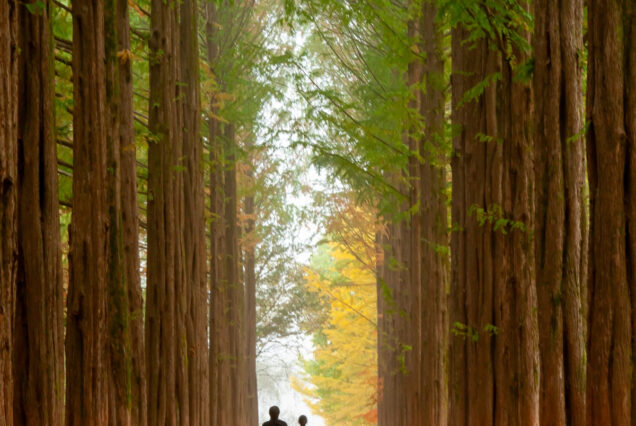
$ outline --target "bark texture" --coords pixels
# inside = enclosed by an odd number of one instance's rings
[[[57,165],[53,99],[53,86],[52,42],[50,23],[50,4],[48,0],[36,13],[31,13],[24,4],[20,8],[20,64],[18,121],[19,171],[19,238],[18,271],[14,344],[14,425],[39,425],[62,426],[64,417],[64,353],[63,292],[57,174]]]
[[[121,101],[119,89],[119,61],[117,57],[118,47],[116,0],[104,0],[104,19],[106,68],[107,136],[107,169],[108,175],[107,194],[109,221],[107,303],[108,307],[108,332],[107,343],[109,359],[109,392],[108,396],[109,414],[109,425],[131,426],[130,405],[130,344],[128,298],[127,285],[125,274],[123,243],[123,224],[121,194],[121,165],[120,126],[121,118],[120,107]]]
[[[541,424],[562,425],[585,425],[585,376],[586,372],[585,325],[583,306],[585,273],[582,263],[586,253],[584,234],[587,226],[585,215],[585,173],[581,76],[582,68],[579,56],[583,49],[583,2],[579,0],[565,0],[558,2],[539,0],[534,2],[535,30],[533,42],[534,54],[535,151],[536,204],[535,245],[541,357],[541,379],[540,412]]]
[[[452,206],[453,228],[451,244],[453,273],[451,283],[451,324],[454,334],[451,338],[450,393],[449,425],[539,425],[539,366],[537,308],[532,237],[534,219],[532,146],[531,127],[532,102],[530,86],[514,76],[513,64],[523,64],[528,55],[513,46],[511,57],[504,58],[486,39],[478,40],[472,45],[465,42],[469,33],[460,25],[452,32],[453,66],[453,121],[457,128],[453,143],[453,197]],[[481,94],[472,100],[464,99],[466,91],[485,81],[489,81]]]
[[[200,135],[200,121],[199,62],[197,21],[198,23],[198,6],[196,0],[182,0],[181,5],[180,38],[181,90],[182,95],[181,104],[183,119],[182,133],[184,160],[184,238],[186,284],[188,288],[188,309],[187,328],[188,350],[188,376],[190,399],[190,421],[192,425],[209,425],[209,384],[207,328],[207,302],[208,298],[204,208],[202,141]]]
[[[589,126],[587,137],[588,174],[590,190],[590,215],[589,288],[590,292],[587,391],[587,425],[630,425],[636,419],[633,386],[634,327],[636,323],[636,294],[634,273],[636,266],[636,233],[634,221],[636,210],[636,82],[636,6],[632,0],[620,0],[608,2],[590,0],[588,4],[589,56],[588,68],[587,119]]]
[[[124,280],[126,284],[128,310],[130,377],[130,413],[132,426],[147,426],[147,399],[143,313],[143,303],[140,274],[138,202],[137,197],[137,168],[133,112],[132,58],[130,54],[130,26],[127,0],[116,0],[116,21],[119,93],[119,148],[121,177],[120,189],[123,248]]]
[[[448,281],[448,264],[447,209],[443,192],[445,184],[444,127],[444,91],[442,38],[436,22],[437,8],[432,2],[422,2],[420,10],[409,24],[409,35],[422,54],[414,57],[408,68],[408,86],[415,88],[410,103],[414,121],[405,138],[410,153],[407,176],[403,177],[402,189],[409,198],[402,211],[416,207],[408,221],[389,224],[383,242],[384,248],[383,261],[379,262],[379,373],[382,389],[379,404],[379,425],[414,425],[445,424],[447,416],[447,380],[446,376],[447,328],[446,296]]]
[[[0,426],[13,426],[13,384],[12,363],[15,293],[17,262],[18,208],[17,204],[18,172],[17,114],[18,104],[18,1],[8,0],[0,3]]]
[[[180,80],[179,50],[179,4],[173,1],[154,0],[151,4],[150,69],[150,97],[149,126],[152,139],[149,144],[148,221],[148,244],[146,333],[148,412],[148,423],[154,425],[190,425],[189,411],[186,318],[189,295],[186,283],[183,212],[183,146],[182,129],[183,117],[180,110],[179,84]]]
[[[106,99],[105,80],[104,4],[102,0],[75,0],[73,4],[73,69],[74,97],[73,130],[73,211],[70,229],[70,278],[67,303],[66,359],[67,363],[66,400],[66,425],[71,426],[103,425],[108,423],[107,403],[108,399],[108,363],[106,343],[106,288],[108,273],[108,243],[107,164]]]

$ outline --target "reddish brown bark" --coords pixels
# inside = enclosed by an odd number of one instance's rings
[[[590,217],[589,288],[590,292],[587,391],[587,424],[631,425],[634,420],[633,363],[636,292],[634,286],[634,272],[636,265],[636,233],[634,229],[636,190],[634,183],[636,160],[636,74],[633,69],[636,64],[636,28],[634,2],[629,0],[606,2],[591,0],[588,4],[589,54],[588,71],[587,118],[589,125],[587,136],[588,173],[590,192]]]
[[[437,7],[431,2],[422,2],[420,11],[409,24],[409,34],[423,54],[414,57],[408,68],[408,83],[414,90],[410,105],[414,122],[406,139],[410,153],[408,174],[405,178],[404,191],[409,193],[409,202],[402,209],[417,207],[406,223],[395,223],[388,226],[388,238],[385,242],[384,264],[380,266],[379,323],[379,354],[380,376],[383,388],[379,406],[379,425],[405,424],[412,425],[445,424],[447,415],[447,384],[445,363],[447,348],[446,296],[448,280],[448,262],[447,209],[443,192],[445,184],[444,130],[444,70],[442,40],[436,21]]]
[[[535,242],[541,352],[541,380],[540,413],[542,424],[566,425],[585,425],[585,352],[582,284],[585,278],[581,265],[585,252],[583,229],[586,225],[584,215],[584,152],[581,77],[582,67],[578,57],[583,48],[583,1],[569,0],[558,2],[539,0],[534,3],[535,29],[533,44],[534,53],[535,154],[536,192],[536,221]]]
[[[190,398],[190,421],[192,425],[209,425],[209,387],[207,327],[207,271],[204,212],[203,169],[202,142],[200,135],[200,111],[198,34],[197,27],[198,17],[197,2],[193,0],[184,0],[181,4],[180,38],[181,90],[183,94],[181,101],[183,120],[182,134],[185,172],[183,181],[184,203],[184,239],[186,283],[188,287],[188,310],[187,327],[188,349],[188,378]]]
[[[424,160],[421,166],[421,188],[420,205],[423,226],[420,241],[422,248],[422,270],[421,375],[421,401],[418,416],[421,425],[439,424],[443,425],[447,423],[448,395],[447,361],[448,347],[448,323],[447,300],[449,279],[448,234],[448,209],[444,192],[447,182],[446,172],[447,160],[444,150],[445,102],[444,56],[441,31],[437,19],[438,12],[435,2],[423,2],[420,24],[421,32],[420,50],[425,56],[422,66],[423,78],[425,90],[420,99],[420,113],[424,123],[424,134],[420,149]]]
[[[148,424],[189,425],[190,421],[189,412],[186,319],[189,294],[185,279],[185,253],[183,243],[183,146],[182,129],[183,117],[180,110],[180,91],[178,84],[180,78],[178,8],[176,3],[154,0],[151,5],[150,68],[150,97],[149,126],[152,136],[148,152],[149,162],[148,201],[148,256],[147,279],[146,335],[148,406]]]
[[[469,35],[461,25],[453,30],[453,120],[458,130],[453,142],[453,229],[451,245],[452,251],[453,275],[451,283],[451,322],[455,335],[451,337],[450,394],[449,423],[453,425],[535,425],[539,423],[538,396],[539,376],[537,307],[534,271],[534,248],[531,243],[534,218],[531,122],[532,103],[530,87],[522,81],[513,78],[512,59],[503,60],[497,50],[488,46],[489,40],[477,40],[473,46],[464,42]],[[491,82],[476,99],[460,103],[466,91],[488,78],[501,75],[501,83]],[[522,64],[528,55],[513,46],[512,57],[516,64]]]
[[[115,21],[116,20],[119,88],[120,99],[119,110],[119,138],[121,181],[121,212],[123,247],[124,279],[126,284],[128,312],[130,373],[130,407],[131,423],[136,426],[146,426],[147,410],[143,313],[143,303],[140,274],[137,183],[135,138],[133,120],[133,100],[132,59],[130,55],[130,27],[127,0],[117,0]]]
[[[63,298],[60,229],[58,202],[56,143],[54,130],[52,44],[49,15],[50,5],[47,1],[42,8],[35,8],[31,13],[24,4],[20,11],[20,32],[19,131],[19,233],[18,276],[14,344],[14,425],[41,425],[62,426],[64,416],[64,355]]]
[[[106,68],[107,136],[107,160],[108,180],[107,197],[109,218],[108,265],[107,300],[108,312],[108,334],[107,338],[109,378],[109,392],[108,396],[109,424],[127,426],[131,424],[129,397],[130,393],[130,343],[127,288],[124,265],[122,211],[121,202],[121,169],[120,124],[121,118],[118,68],[120,63],[117,57],[117,13],[115,0],[104,0],[104,19]]]
[[[70,229],[70,277],[67,305],[66,359],[67,363],[66,398],[66,425],[102,425],[108,422],[107,404],[108,396],[107,360],[105,343],[106,329],[106,286],[108,266],[107,252],[108,240],[108,212],[106,188],[107,178],[107,155],[104,23],[104,5],[102,0],[93,1],[75,0],[73,4],[73,81],[74,85],[73,144],[74,167],[73,172],[73,211]]]
[[[18,77],[18,45],[17,41],[18,19],[18,2],[11,0],[0,3],[0,426],[13,426],[13,376],[12,371],[13,323],[17,262],[17,195],[18,172],[17,165],[18,159],[17,128],[18,95],[17,91]]]

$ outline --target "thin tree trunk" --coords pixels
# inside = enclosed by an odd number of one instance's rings
[[[258,396],[256,368],[256,284],[255,261],[255,221],[254,196],[251,191],[245,198],[244,203],[244,214],[247,219],[243,241],[244,241],[245,274],[244,278],[245,282],[245,314],[244,321],[246,332],[246,347],[245,352],[247,360],[247,387],[246,391],[247,397],[247,425],[258,425]],[[249,164],[246,174],[247,180],[253,191],[254,177],[253,164]]]
[[[590,292],[587,391],[587,425],[611,424],[616,426],[632,424],[636,418],[633,387],[632,358],[635,343],[634,334],[636,323],[636,295],[634,271],[636,267],[636,234],[634,223],[636,208],[636,106],[636,52],[636,8],[632,0],[605,2],[590,0],[588,4],[589,52],[587,106],[587,118],[589,125],[587,137],[588,171],[590,190],[590,218],[591,222],[589,262],[589,288]]]
[[[0,2],[0,426],[13,426],[13,376],[12,372],[13,324],[17,267],[16,260],[17,256],[18,210],[17,202],[18,170],[17,118],[18,104],[18,2],[11,0]]]
[[[219,122],[214,116],[216,112],[214,107],[208,121],[210,148],[211,173],[210,178],[210,204],[212,212],[212,219],[210,227],[210,263],[211,267],[209,327],[210,340],[209,367],[210,425],[231,424],[231,397],[228,379],[229,363],[229,325],[228,311],[229,301],[227,296],[224,259],[226,231],[225,220],[224,166],[222,137]],[[207,60],[211,69],[215,69],[218,53],[217,35],[218,17],[215,2],[208,2],[206,9]],[[211,99],[210,104],[214,105],[216,99]]]
[[[116,9],[116,22],[120,103],[119,134],[121,188],[121,204],[123,247],[124,279],[126,284],[128,310],[130,377],[130,407],[131,423],[136,426],[147,426],[147,397],[144,344],[143,303],[140,274],[137,184],[137,169],[133,113],[132,58],[130,54],[130,27],[128,9],[128,0],[117,0]]]
[[[75,0],[73,4],[73,80],[74,84],[73,145],[73,211],[70,229],[70,278],[67,303],[66,359],[67,363],[66,398],[66,424],[70,426],[103,425],[108,423],[107,403],[108,399],[108,363],[105,338],[106,334],[106,292],[108,264],[107,254],[108,238],[108,211],[106,187],[107,177],[106,89],[104,29],[104,5],[102,0],[91,1]]]
[[[108,197],[109,221],[108,268],[108,334],[109,364],[109,423],[113,426],[127,426],[131,424],[129,396],[130,392],[130,347],[128,295],[124,264],[122,211],[121,202],[121,171],[120,122],[121,118],[120,107],[119,79],[118,72],[119,66],[118,53],[117,14],[115,0],[104,0],[106,75],[106,100],[108,108],[107,125]]]
[[[540,413],[542,424],[566,425],[585,425],[585,352],[582,284],[585,278],[581,266],[581,260],[586,254],[582,231],[585,225],[584,184],[584,148],[582,114],[581,66],[578,56],[583,47],[583,0],[569,0],[558,2],[540,0],[534,3],[535,28],[534,39],[535,64],[534,69],[536,209],[535,241],[541,350],[541,380]]]
[[[18,277],[14,343],[14,425],[41,425],[62,426],[64,417],[64,354],[63,299],[60,229],[58,202],[57,167],[53,97],[52,43],[49,13],[51,5],[48,1],[32,14],[24,4],[20,11],[20,32],[19,131],[19,232]]]
[[[244,298],[243,284],[239,276],[240,258],[238,243],[239,233],[237,207],[238,196],[237,192],[236,153],[235,129],[233,124],[227,124],[224,129],[225,145],[225,157],[226,163],[224,180],[225,210],[225,249],[224,253],[225,273],[225,281],[228,305],[229,350],[230,354],[229,365],[229,374],[231,401],[231,424],[245,424],[246,420],[245,399],[246,373],[244,368],[244,337],[243,320],[244,308],[243,304]]]

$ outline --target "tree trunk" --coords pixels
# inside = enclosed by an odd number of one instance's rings
[[[73,211],[70,229],[70,277],[67,305],[66,359],[67,363],[66,398],[66,425],[107,425],[108,378],[106,342],[106,291],[108,264],[108,211],[106,187],[107,177],[107,154],[104,22],[104,5],[102,0],[91,1],[75,0],[73,4],[73,80],[74,84],[73,145],[74,171],[73,182]]]
[[[62,426],[64,417],[64,352],[63,293],[57,175],[57,164],[53,99],[52,43],[49,13],[51,4],[47,1],[43,7],[31,13],[25,5],[20,8],[20,35],[19,128],[19,221],[18,283],[17,288],[14,345],[14,425],[41,425]]]
[[[18,2],[11,0],[0,3],[0,426],[13,426],[13,376],[12,372],[13,324],[17,267],[17,254],[18,212],[17,200],[18,170],[17,118],[18,104],[18,39]]]
[[[415,425],[444,424],[446,420],[447,398],[445,364],[447,340],[446,295],[448,279],[448,264],[447,209],[443,192],[445,186],[444,125],[444,88],[442,39],[435,21],[437,9],[431,2],[423,2],[420,9],[408,24],[409,37],[418,47],[422,55],[414,55],[408,69],[408,85],[414,90],[409,106],[413,113],[412,123],[405,137],[410,154],[407,175],[401,178],[405,183],[399,184],[409,196],[408,204],[402,206],[403,212],[416,207],[407,222],[392,223],[387,226],[388,237],[385,241],[384,262],[379,262],[380,290],[378,296],[379,320],[379,371],[382,387],[379,409],[379,425]]]
[[[420,410],[417,415],[420,425],[443,425],[447,424],[448,392],[447,365],[448,343],[448,323],[447,300],[449,279],[448,234],[448,208],[444,190],[447,184],[445,169],[448,163],[445,148],[445,92],[443,38],[437,19],[437,7],[433,1],[425,1],[422,5],[422,14],[420,20],[420,50],[425,56],[422,65],[422,80],[425,90],[421,94],[419,108],[424,127],[424,135],[419,147],[422,159],[420,166],[420,211],[422,224],[419,242],[421,246],[421,308],[422,318],[421,327]]]
[[[227,293],[225,289],[225,276],[224,255],[225,251],[224,174],[223,147],[219,121],[214,117],[216,110],[212,107],[212,113],[208,119],[211,170],[210,181],[210,203],[212,214],[210,229],[210,297],[209,330],[210,337],[209,366],[210,425],[231,424],[231,396],[229,390],[228,374],[229,368],[229,331],[227,313],[228,308]],[[215,66],[218,59],[218,43],[217,36],[218,16],[215,2],[207,2],[206,9],[207,60],[211,70],[215,70]],[[210,104],[215,105],[215,99],[210,99]]]
[[[192,425],[209,425],[209,386],[207,328],[207,270],[205,234],[202,147],[200,132],[200,111],[198,34],[197,25],[198,19],[197,2],[193,0],[184,0],[181,4],[180,40],[181,88],[183,96],[180,102],[184,121],[182,132],[184,151],[184,222],[185,226],[184,245],[186,264],[186,283],[189,289],[188,312],[188,376],[190,399],[190,421]]]
[[[228,310],[229,346],[229,366],[231,389],[232,408],[231,413],[232,417],[231,424],[245,424],[247,418],[246,414],[245,399],[246,373],[244,363],[245,358],[243,342],[245,338],[243,326],[244,303],[244,291],[239,272],[240,264],[240,256],[238,244],[239,233],[237,209],[238,205],[236,159],[236,145],[234,124],[227,124],[224,129],[225,145],[224,149],[226,162],[224,179],[225,211],[225,248],[224,252],[225,274],[224,280],[226,288],[229,305],[225,305]]]
[[[578,56],[583,47],[583,0],[567,0],[560,2],[540,0],[534,3],[535,29],[533,45],[535,54],[534,69],[536,209],[535,241],[541,353],[541,383],[540,408],[541,424],[568,425],[585,425],[585,366],[584,320],[581,288],[585,277],[580,263],[586,253],[582,231],[585,225],[584,188],[585,184],[581,76],[582,69]]]
[[[107,132],[107,149],[109,232],[108,257],[108,334],[109,364],[109,424],[113,426],[131,426],[130,403],[130,339],[127,283],[125,279],[121,193],[121,149],[120,130],[121,114],[120,110],[121,96],[119,90],[119,69],[116,0],[104,0],[104,18],[106,70]]]
[[[147,397],[144,344],[143,303],[140,274],[137,185],[137,169],[133,113],[132,57],[130,55],[130,27],[128,9],[128,0],[117,0],[116,9],[116,22],[120,103],[119,108],[119,140],[121,187],[121,211],[123,246],[124,280],[126,284],[128,310],[130,377],[130,412],[132,426],[147,426]]]
[[[153,0],[151,4],[150,69],[150,98],[149,125],[152,139],[149,144],[148,219],[148,244],[146,334],[148,405],[148,423],[152,425],[190,425],[189,411],[187,357],[186,313],[189,296],[186,278],[183,239],[184,221],[182,120],[180,85],[178,8],[176,3],[159,0]]]
[[[588,4],[589,30],[589,56],[587,106],[587,118],[589,125],[587,137],[588,171],[590,191],[590,216],[591,224],[589,260],[589,365],[587,379],[587,423],[591,425],[611,424],[616,426],[632,424],[636,418],[632,374],[632,356],[635,344],[634,331],[636,324],[636,295],[634,271],[636,267],[636,234],[634,223],[636,215],[636,74],[636,8],[632,0],[605,2],[590,0]]]
[[[511,62],[488,45],[488,40],[476,40],[474,45],[465,42],[469,33],[460,24],[453,32],[453,120],[458,129],[453,144],[453,233],[451,242],[453,270],[451,286],[451,322],[454,334],[451,340],[450,425],[535,425],[539,423],[538,390],[539,380],[538,333],[532,233],[534,218],[532,157],[531,152],[531,89],[524,81],[514,78]],[[461,104],[465,92],[488,78],[492,80],[477,98]],[[513,46],[512,54],[517,63],[523,64],[528,55]],[[501,83],[495,83],[497,76],[501,76]]]
[[[246,391],[247,397],[247,425],[258,425],[258,396],[256,366],[256,283],[255,260],[255,216],[253,187],[254,183],[254,165],[249,163],[246,175],[250,188],[250,193],[244,198],[244,214],[246,218],[245,233],[243,240],[244,244],[245,273],[244,277],[245,283],[245,312],[244,321],[246,332],[246,347],[245,352],[247,360],[247,387]]]

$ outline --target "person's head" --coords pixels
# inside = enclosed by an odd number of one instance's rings
[[[273,420],[278,420],[278,418],[280,414],[280,409],[276,406],[272,406],[271,408],[270,406],[269,412],[270,418]]]
[[[301,415],[298,420],[299,424],[303,426],[307,424],[307,417],[305,415]]]

